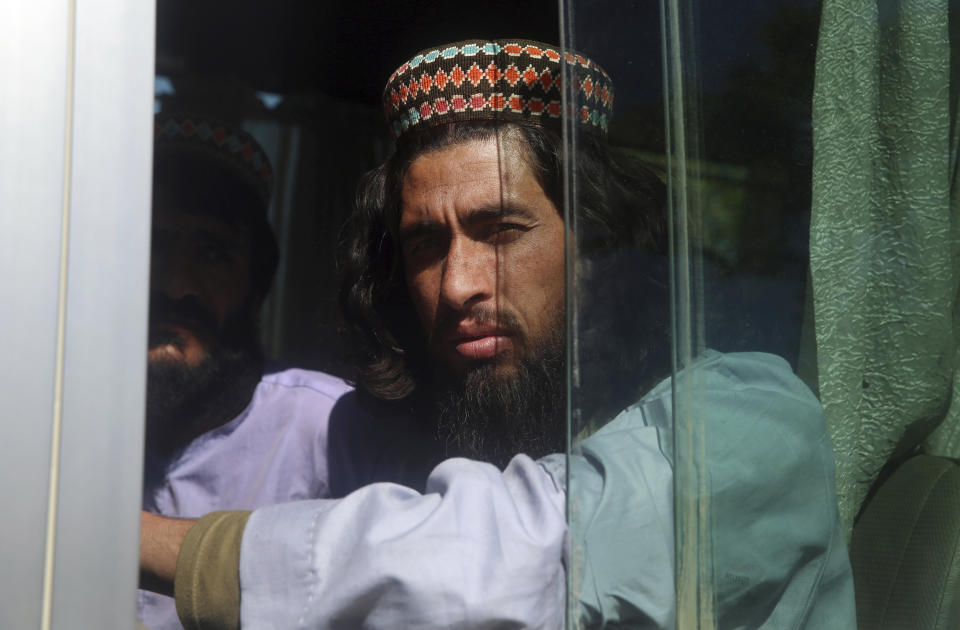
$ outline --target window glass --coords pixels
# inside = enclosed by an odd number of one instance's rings
[[[426,474],[437,462],[437,430],[410,420],[409,398],[395,403],[367,428],[365,409],[339,414],[345,405],[331,403],[359,381],[353,356],[367,349],[351,345],[338,311],[340,278],[346,273],[336,259],[342,228],[351,216],[362,175],[383,163],[396,148],[384,113],[383,90],[392,72],[425,48],[471,38],[520,33],[534,39],[557,43],[559,16],[554,2],[487,2],[481,7],[435,2],[401,3],[380,1],[308,3],[291,0],[269,6],[243,2],[226,10],[173,0],[157,5],[157,65],[154,108],[158,115],[155,175],[151,345],[176,346],[177,338],[197,337],[209,356],[222,347],[227,379],[215,372],[153,370],[148,378],[148,425],[144,509],[170,516],[196,517],[217,509],[249,509],[296,499],[337,497],[373,481],[391,481],[422,491]],[[143,623],[152,628],[176,627],[176,613],[169,598],[141,591],[138,596]],[[554,301],[546,310],[562,338],[563,233],[553,229]],[[528,227],[513,219],[476,225],[476,243],[507,248],[510,234]],[[159,158],[168,143],[195,146],[207,142],[188,174]],[[177,251],[190,253],[194,272],[227,261],[227,272],[190,279],[217,298],[206,298],[196,286],[185,291]],[[243,216],[238,229],[224,233],[183,210],[200,197],[204,207],[218,207],[217,220]],[[517,265],[529,264],[531,256],[513,262],[514,247],[505,252],[491,280],[506,287],[524,284]],[[273,234],[279,255],[272,285],[257,279],[263,245]],[[514,140],[493,135],[495,184],[509,161]],[[408,326],[421,344],[424,332],[408,307],[403,318],[390,318],[388,326]],[[298,390],[289,406],[270,407],[270,395],[285,388]],[[220,323],[217,335],[177,331],[205,321]],[[563,411],[554,426],[553,451],[564,451]],[[563,378],[554,378],[553,406],[563,408]],[[227,381],[238,385],[213,397],[203,379],[217,387]],[[263,429],[238,446],[235,442],[258,423]],[[197,418],[186,430],[164,420]],[[230,185],[209,184],[228,170]],[[541,291],[535,285],[523,291],[534,300]],[[179,414],[177,397],[193,409]],[[507,194],[517,182],[509,178],[502,187]],[[260,349],[265,360],[262,371],[255,363]],[[240,348],[228,348],[240,336]]]
[[[886,606],[891,574],[870,569],[898,517],[923,515],[930,504],[908,489],[923,486],[949,506],[960,440],[954,397],[957,230],[953,185],[956,172],[956,59],[949,3],[906,0],[851,5],[843,0],[752,0],[724,7],[694,0],[626,1],[496,2],[461,8],[438,2],[243,3],[226,12],[178,0],[157,6],[157,65],[154,108],[159,121],[179,115],[173,135],[223,134],[254,168],[229,176],[247,186],[244,196],[213,186],[204,193],[242,214],[261,203],[256,225],[216,234],[194,225],[191,255],[240,268],[204,279],[218,296],[199,306],[238,328],[268,372],[294,366],[356,379],[351,343],[337,312],[342,268],[335,258],[363,174],[385,162],[396,146],[383,117],[382,89],[392,71],[419,50],[469,38],[519,35],[555,46],[562,56],[562,135],[539,156],[563,170],[555,190],[526,168],[533,140],[506,126],[469,143],[477,161],[471,177],[494,176],[498,193],[475,224],[456,259],[489,274],[497,318],[513,312],[548,358],[533,403],[564,411],[565,426],[524,426],[552,456],[545,466],[559,480],[566,472],[568,623],[571,627],[855,627],[854,579],[860,624],[871,628],[888,607],[908,620],[919,596]],[[166,220],[204,187],[167,188],[160,159],[155,166],[152,298],[176,278],[167,265],[187,219]],[[363,458],[381,447],[426,470],[451,449],[432,425],[417,451],[388,431],[363,444]],[[902,546],[932,583],[917,590],[935,596],[956,572],[931,560],[950,554],[908,536]],[[145,507],[162,511],[166,460],[152,456],[149,417]],[[418,237],[383,255],[431,269],[431,241]],[[256,261],[264,238],[277,241],[276,273],[264,285]],[[249,398],[226,397],[216,403],[227,421],[241,415]],[[930,531],[960,531],[950,511],[931,514]],[[350,488],[371,481],[407,481],[381,472],[365,477],[351,467]],[[313,486],[298,495],[291,490],[259,503],[317,496]],[[457,160],[447,155],[429,170],[434,179]],[[148,417],[153,401],[170,398],[148,381]],[[537,214],[544,199],[558,208],[560,216]],[[237,370],[249,390],[261,377]],[[529,250],[529,234],[547,239]],[[204,319],[189,309],[175,317]]]
[[[677,623],[681,627],[791,626],[800,614],[807,627],[842,627],[891,625],[941,627],[955,619],[952,543],[930,534],[940,528],[957,531],[957,516],[948,497],[956,491],[957,421],[954,401],[956,269],[956,17],[947,3],[804,1],[749,3],[720,8],[694,1],[664,0],[658,16],[642,16],[627,3],[613,3],[608,12],[624,18],[599,26],[595,5],[564,4],[565,43],[613,66],[618,98],[611,143],[649,152],[641,157],[660,167],[668,198],[670,335],[669,426],[656,437],[673,470]],[[588,368],[601,346],[591,337],[598,310],[631,309],[612,300],[602,307],[592,294],[581,168],[568,169],[577,264],[571,266],[571,533],[574,544],[570,605],[583,606],[599,574],[617,575],[618,562],[639,563],[612,534],[603,545],[596,538],[597,488],[615,489],[576,467],[578,458],[597,459],[591,441],[628,421],[628,413],[598,427],[590,420]],[[657,51],[642,52],[654,38],[662,47],[662,92],[648,87],[643,63]],[[651,112],[643,112],[629,94],[638,84],[652,91]],[[925,576],[915,590],[895,587],[903,572]],[[639,402],[643,423],[650,422],[656,387]],[[630,134],[638,120],[661,130],[659,135]],[[581,161],[588,152],[574,133],[569,148]],[[622,276],[625,285],[641,290],[642,274]],[[646,34],[652,19],[659,19],[658,32]]]
[[[666,0],[656,7],[609,2],[599,12],[595,3],[565,2],[566,45],[600,61],[614,80],[616,101],[606,149],[616,162],[604,184],[608,209],[623,203],[633,214],[602,249],[590,220],[590,139],[571,125],[568,210],[574,229],[570,285],[571,436],[569,514],[573,548],[570,591],[571,619],[587,627],[602,620],[636,624],[651,618],[665,626],[692,627],[854,627],[853,585],[836,498],[833,450],[817,390],[813,321],[808,273],[813,145],[811,115],[820,5],[802,0],[715,7],[693,1]],[[664,582],[675,588],[676,607],[658,608]]]
[[[662,65],[659,9],[655,4],[610,2],[590,3],[564,2],[565,47],[573,57],[564,78],[569,120],[565,128],[568,160],[565,165],[566,220],[570,228],[567,290],[570,450],[568,461],[568,514],[571,542],[568,593],[570,627],[635,626],[672,627],[676,622],[675,607],[671,391],[670,382],[672,358],[670,223],[666,177]],[[594,113],[601,117],[601,125],[589,124]]]
[[[426,1],[407,6],[381,0],[324,3],[323,8],[291,0],[277,7],[241,5],[228,12],[197,8],[190,3],[174,0],[158,4],[156,111],[202,114],[248,131],[265,150],[274,172],[274,188],[268,213],[280,247],[281,257],[273,289],[265,301],[261,331],[269,357],[286,363],[346,374],[351,369],[344,359],[348,351],[338,330],[337,285],[334,262],[338,233],[353,205],[359,175],[382,163],[392,151],[392,140],[383,116],[382,91],[392,71],[415,52],[429,46],[503,31],[503,13],[510,15],[510,29],[542,41],[558,40],[558,15],[553,4],[539,1],[518,6],[496,1],[480,12]]]

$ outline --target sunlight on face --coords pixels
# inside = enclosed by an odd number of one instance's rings
[[[550,337],[556,337],[564,319],[564,224],[558,210],[526,164],[526,155],[515,139],[507,138],[470,141],[429,152],[415,159],[404,177],[401,195],[400,238],[407,284],[431,351],[445,365],[460,373],[476,362],[495,362],[502,372],[512,372],[519,361]]]

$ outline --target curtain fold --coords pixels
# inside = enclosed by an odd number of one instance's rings
[[[956,364],[957,229],[960,217],[955,196],[955,143],[952,139],[951,66],[948,0],[824,0],[817,60],[813,110],[814,162],[810,248],[820,392],[836,454],[840,512],[849,536],[855,516],[883,466],[925,443],[935,453],[960,457],[960,399],[951,404]]]

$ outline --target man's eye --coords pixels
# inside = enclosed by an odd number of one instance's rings
[[[497,223],[491,226],[488,232],[488,239],[498,244],[507,243],[517,238],[529,229],[526,225],[515,223],[501,222],[503,223]]]
[[[201,257],[206,263],[217,264],[228,262],[231,257],[230,253],[226,248],[215,246],[206,246],[201,249]]]

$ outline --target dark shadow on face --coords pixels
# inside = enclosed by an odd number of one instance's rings
[[[206,322],[197,333],[211,342],[206,344],[206,354],[197,364],[178,360],[153,360],[148,362],[147,397],[147,444],[149,449],[162,453],[168,452],[240,414],[249,403],[262,372],[264,359],[259,343],[259,330],[257,322],[246,309],[227,319],[221,327],[209,327],[211,317],[190,297],[174,302],[155,294],[150,308],[173,313],[191,314],[193,321]],[[162,331],[151,335],[151,344],[178,344],[177,333]]]
[[[219,326],[215,315],[203,307],[195,296],[188,295],[178,300],[173,300],[159,292],[152,292],[150,302],[148,347],[152,349],[165,345],[172,345],[182,350],[187,345],[186,332],[188,331],[209,346],[214,344],[219,334]]]
[[[200,162],[165,160],[155,165],[155,181],[148,358],[147,404],[147,448],[164,454],[239,415],[249,403],[263,370],[263,355],[259,343],[258,312],[263,299],[253,279],[252,263],[256,238],[251,217],[262,210],[243,184]]]

